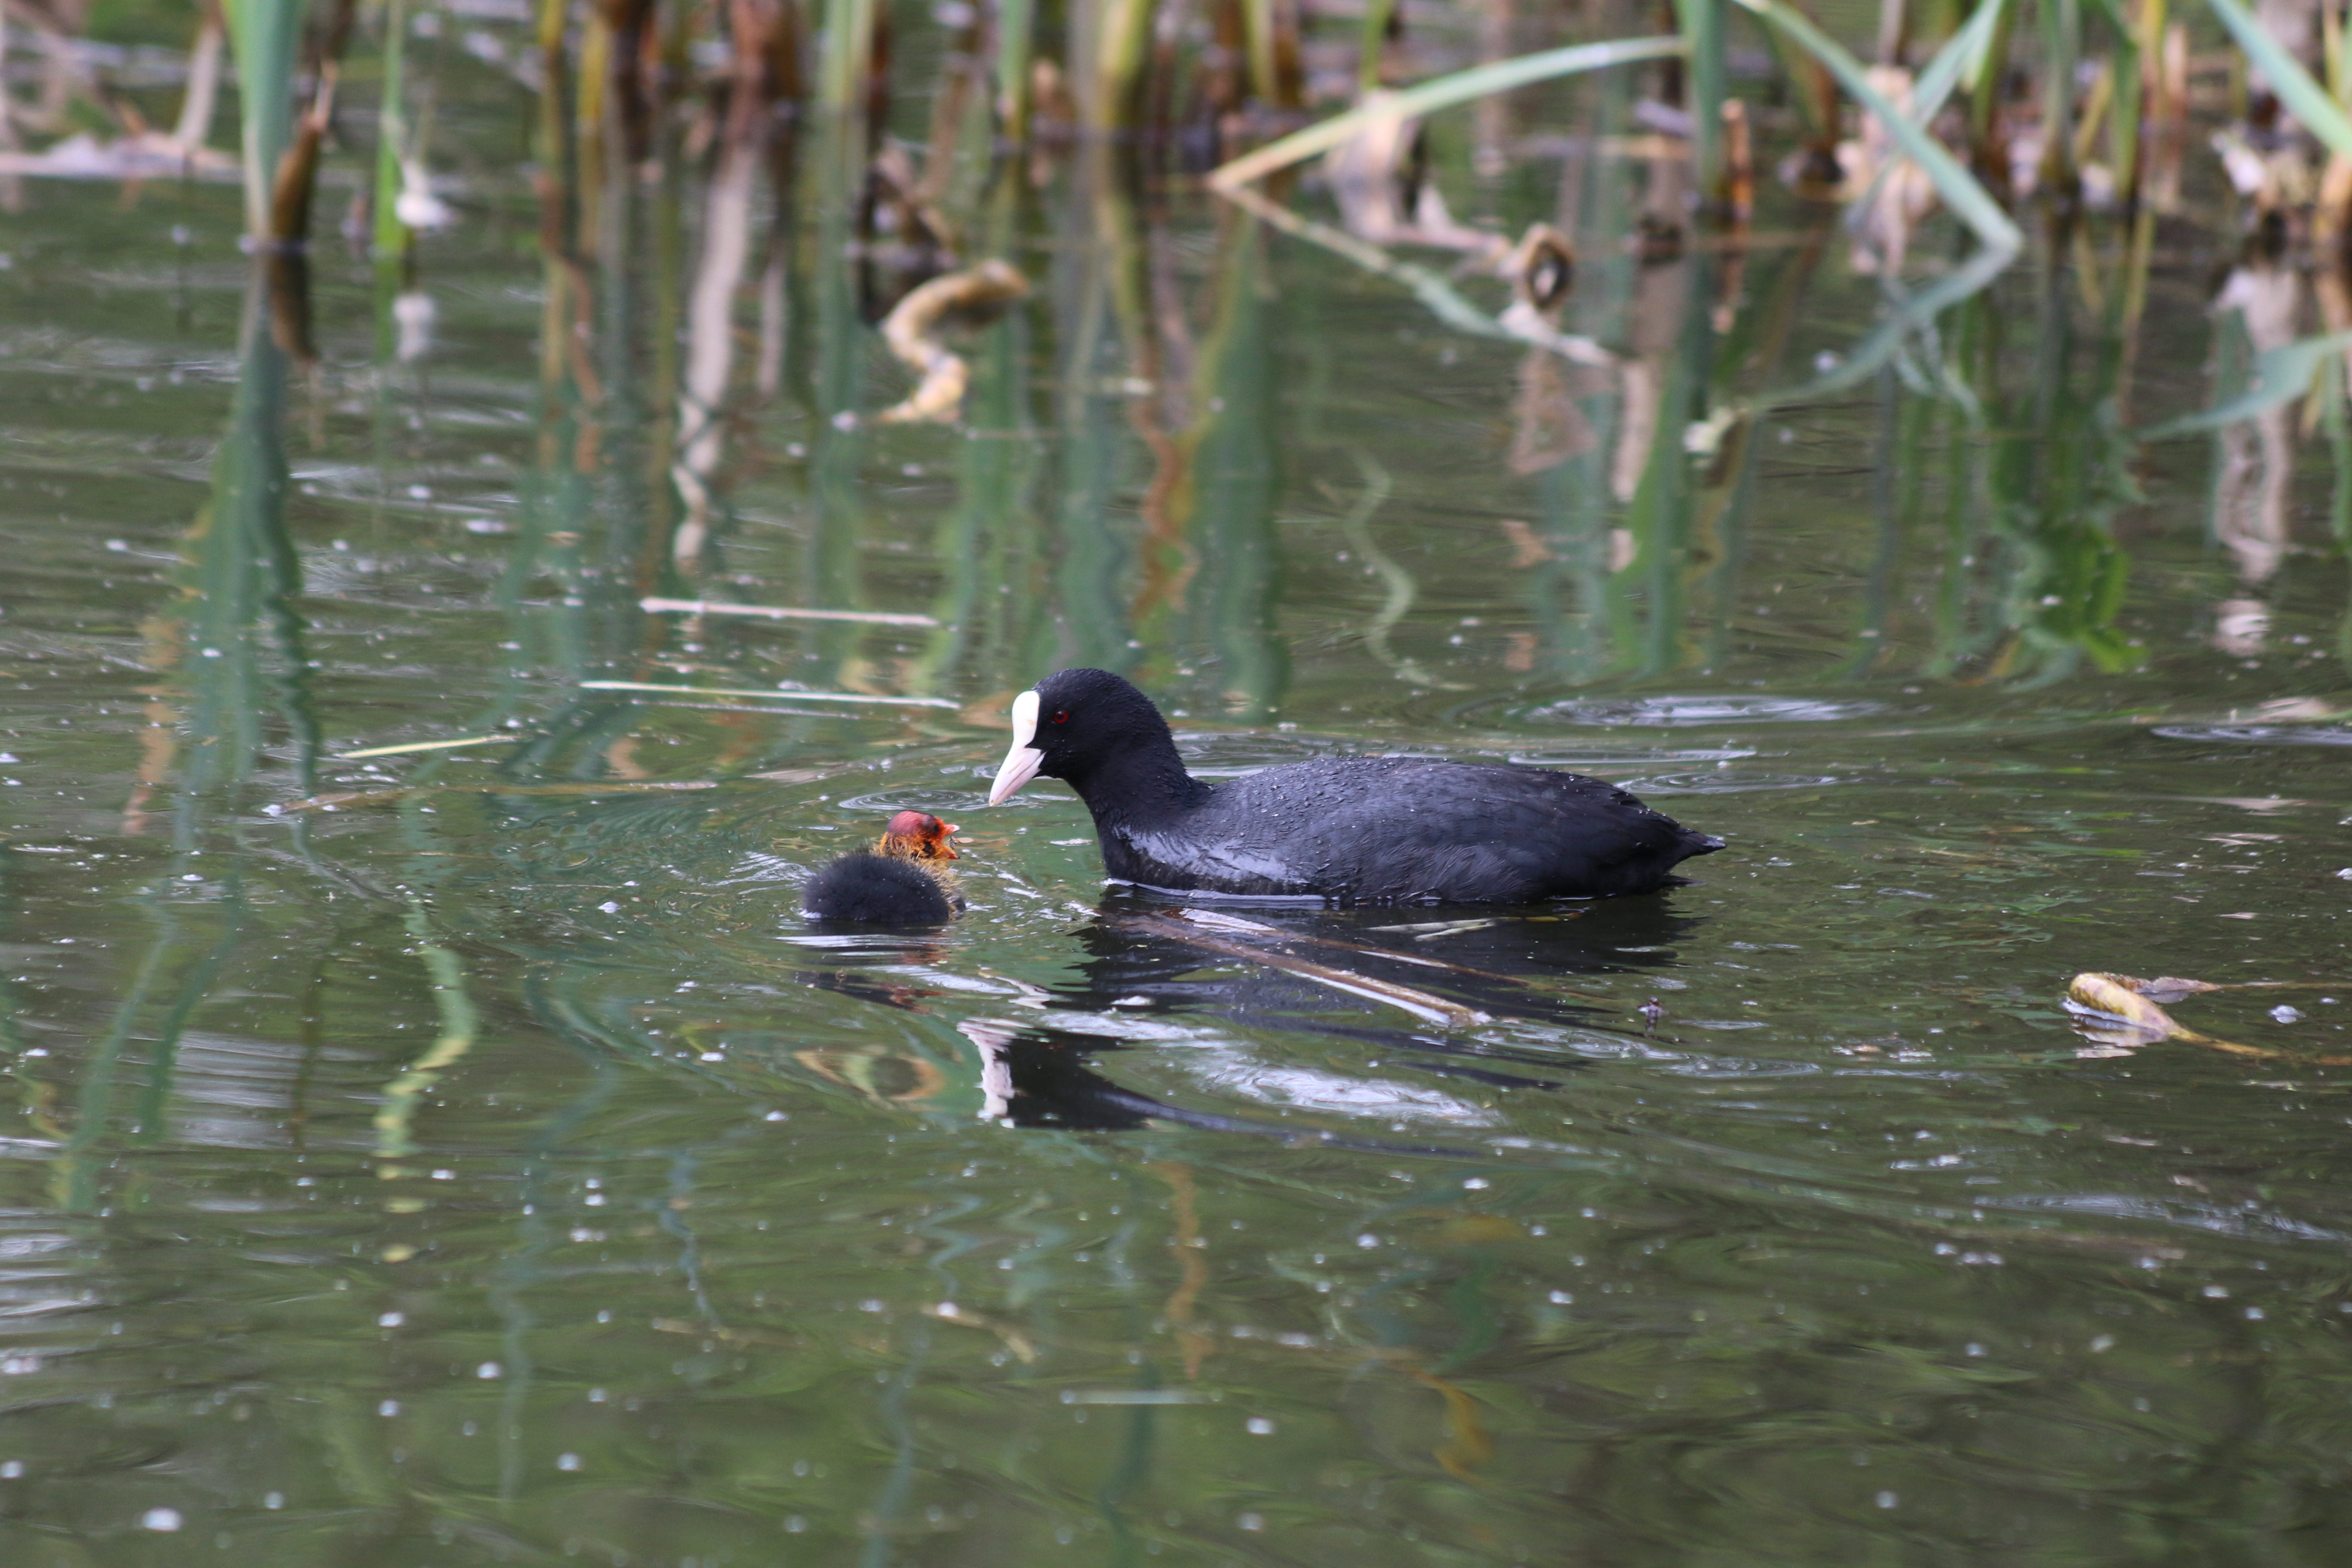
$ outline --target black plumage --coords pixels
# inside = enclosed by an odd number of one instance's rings
[[[932,924],[947,922],[955,912],[948,894],[926,870],[912,861],[860,850],[844,856],[821,869],[804,888],[804,911],[813,919],[848,923],[887,924]]]
[[[1646,893],[1664,885],[1679,861],[1722,847],[1722,840],[1686,829],[1623,790],[1594,778],[1532,767],[1387,757],[1313,759],[1212,784],[1188,775],[1160,711],[1126,679],[1104,670],[1059,671],[1015,701],[1015,742],[991,798],[1002,801],[1034,773],[1067,781],[1092,812],[1107,872],[1150,887],[1258,895],[1318,895],[1339,903],[1525,903],[1550,898]]]
[[[959,858],[950,842],[956,827],[920,811],[906,810],[895,815],[873,850],[851,851],[820,870],[803,889],[803,909],[812,919],[842,923],[910,925],[944,923],[964,906],[955,875],[944,863]]]

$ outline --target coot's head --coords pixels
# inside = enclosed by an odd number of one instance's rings
[[[908,809],[893,816],[877,847],[880,854],[912,859],[954,859],[960,858],[949,839],[959,828],[926,813]]]
[[[1011,707],[1013,741],[991,788],[989,805],[1001,805],[1037,775],[1077,782],[1122,752],[1162,752],[1174,757],[1172,738],[1165,721],[1149,698],[1123,678],[1105,670],[1080,668],[1059,671],[1017,697]]]

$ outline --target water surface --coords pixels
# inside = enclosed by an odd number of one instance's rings
[[[1083,158],[1004,199],[1000,233],[1037,291],[963,344],[974,374],[961,427],[877,426],[901,394],[820,203],[782,243],[775,392],[732,402],[706,554],[678,566],[674,374],[700,186],[615,181],[581,284],[539,256],[529,186],[480,174],[465,221],[394,279],[322,242],[310,276],[314,363],[274,340],[227,188],[37,187],[0,275],[0,1551],[11,1563],[2336,1563],[2352,1453],[2345,605],[2324,468],[2285,492],[2295,552],[2267,574],[2209,543],[2210,443],[2135,448],[2119,431],[2208,403],[2205,279],[2221,239],[2168,224],[2125,385],[2115,328],[2063,249],[1942,319],[1947,365],[1900,364],[1761,416],[1711,458],[1626,439],[1622,390],[1443,326],[1395,287],[1189,194],[1147,203]],[[1160,699],[1204,773],[1345,751],[1508,759],[1614,778],[1730,845],[1657,897],[1507,911],[1250,910],[1275,935],[1188,923],[1167,897],[1104,886],[1083,810],[1055,784],[983,808],[1011,694],[1065,663],[1122,668]],[[1638,261],[1610,164],[1570,195],[1539,161],[1482,191],[1483,216],[1562,220],[1588,258],[1570,324],[1650,360],[1686,400],[1790,384],[1851,347],[1878,306],[1821,214],[1778,197],[1734,278],[1716,251]],[[961,821],[970,913],[937,934],[827,935],[798,917],[797,882],[908,805]],[[2236,1047],[2099,1044],[2059,1004],[2078,970],[2273,984],[2179,1003],[2185,1025]],[[649,615],[648,592],[933,616],[936,627]],[[905,709],[587,689],[591,679],[945,699]],[[1332,970],[1430,993],[1435,1012],[1333,988]],[[397,343],[401,291],[431,298],[429,342]]]

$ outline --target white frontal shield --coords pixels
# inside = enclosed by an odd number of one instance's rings
[[[1034,746],[1038,720],[1039,696],[1034,689],[1016,696],[1010,710],[1013,733],[1011,748],[995,776],[987,800],[990,805],[1002,805],[1035,777],[1044,761],[1043,753]]]

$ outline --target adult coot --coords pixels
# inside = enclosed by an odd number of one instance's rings
[[[1622,789],[1589,777],[1530,767],[1398,758],[1328,758],[1293,763],[1213,784],[1189,776],[1159,710],[1125,679],[1097,668],[1056,672],[1013,702],[1013,742],[991,788],[990,804],[1001,804],[1038,774],[1068,782],[1091,810],[1106,868],[1113,877],[1160,888],[1253,895],[1318,895],[1339,903],[1510,902],[1656,890],[1681,860],[1722,847],[1722,840],[1687,830]]]
[[[958,828],[927,814],[910,810],[896,814],[874,849],[852,851],[823,868],[804,888],[803,910],[814,920],[876,924],[937,924],[948,921],[963,904],[954,873],[943,863],[959,858],[949,838]]]

